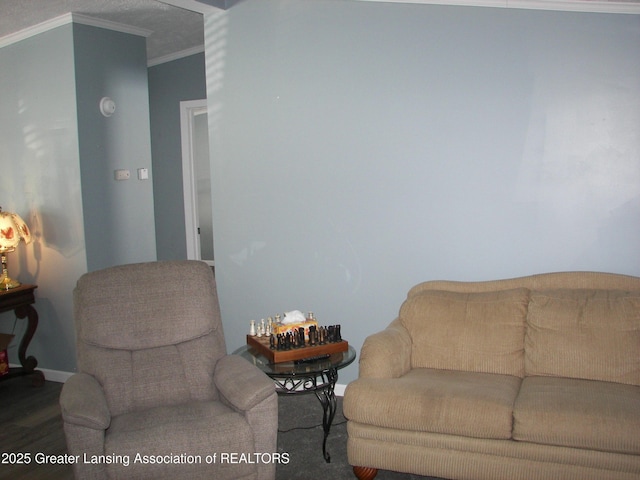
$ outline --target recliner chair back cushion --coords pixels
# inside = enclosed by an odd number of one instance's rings
[[[155,406],[176,404],[189,400],[205,400],[217,397],[212,377],[215,364],[226,352],[214,280],[210,268],[203,262],[183,261],[179,262],[154,262],[146,264],[125,265],[89,273],[81,277],[74,292],[74,311],[77,333],[79,370],[95,376],[103,386],[112,415]]]
[[[564,377],[614,382],[640,386],[640,292],[636,291],[577,289],[532,291],[528,312],[528,326],[525,343],[526,357],[525,363],[527,375]]]
[[[528,296],[528,290],[523,288],[490,292],[472,293],[432,290],[423,291],[408,298],[400,308],[400,319],[412,338],[411,368],[430,368],[513,375],[524,377],[524,341]]]

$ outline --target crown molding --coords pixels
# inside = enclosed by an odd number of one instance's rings
[[[204,52],[204,45],[200,45],[191,48],[170,54],[158,57],[151,59],[147,62],[147,67],[151,67],[156,66],[160,64],[165,63],[183,58],[196,54]]]
[[[134,35],[145,37],[149,37],[153,32],[150,30],[139,27],[136,27],[120,23],[96,18],[82,14],[72,13],[71,12],[72,22],[75,23],[91,26]]]
[[[72,22],[72,17],[70,13],[68,13],[33,26],[5,36],[0,39],[0,48],[10,45],[45,32],[47,31]]]
[[[45,32],[61,26],[73,23],[82,24],[135,35],[146,37],[150,36],[153,32],[149,30],[141,28],[105,20],[99,19],[85,15],[74,13],[67,13],[65,14],[48,20],[36,25],[5,36],[0,39],[0,48],[10,45]]]
[[[640,14],[640,2],[622,1],[590,0],[357,0],[360,1],[394,3],[429,4],[506,8],[562,11],[627,14]]]
[[[204,14],[227,8],[227,2],[223,0],[204,0],[200,1],[196,0],[156,0],[162,3],[198,13]]]

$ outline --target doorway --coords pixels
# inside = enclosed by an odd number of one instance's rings
[[[209,153],[207,103],[205,99],[180,102],[182,150],[182,162],[187,258],[204,261],[214,267],[213,229],[211,184],[211,174]]]

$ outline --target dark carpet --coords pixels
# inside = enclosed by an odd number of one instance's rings
[[[346,449],[347,436],[345,419],[342,413],[342,398],[338,396],[338,408],[327,443],[327,449],[331,457],[330,463],[326,463],[322,454],[323,431],[322,426],[322,406],[314,394],[279,396],[279,419],[278,452],[288,454],[289,460],[287,464],[282,463],[277,466],[277,480],[351,480],[356,479],[347,460]],[[62,384],[48,381],[41,387],[34,387],[28,378],[19,378],[0,383],[0,454],[27,452],[42,452],[48,455],[63,455],[66,450],[58,399]],[[0,458],[0,479],[57,480],[71,480],[73,476],[69,465],[38,465],[33,462],[28,465],[15,465],[7,457],[4,463]],[[420,476],[380,470],[375,480],[415,480],[430,478]]]
[[[322,406],[314,394],[279,395],[279,419],[278,450],[289,454],[289,463],[277,467],[277,480],[341,480],[356,479],[347,460],[346,445],[347,441],[346,420],[342,414],[342,398],[338,396],[338,409],[327,442],[327,450],[330,455],[330,463],[326,463],[322,454],[323,429],[322,424]],[[374,480],[426,480],[430,477],[380,470]]]

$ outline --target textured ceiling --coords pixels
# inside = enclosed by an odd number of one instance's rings
[[[147,54],[150,64],[160,58],[172,56],[184,51],[203,46],[203,12],[210,11],[215,7],[226,8],[240,0],[0,0],[0,43],[4,37],[68,13],[73,13],[143,29],[153,32],[147,38]],[[565,6],[569,9],[579,6],[591,11],[607,11],[616,12],[628,5],[635,13],[640,13],[640,0],[504,0],[505,5],[510,4],[514,6],[520,4],[545,8],[545,5],[552,5],[551,9],[558,9],[556,5]],[[364,0],[368,1],[386,1],[391,2],[500,5],[501,1],[451,0]]]
[[[152,32],[147,38],[147,52],[149,61],[162,57],[171,55],[203,45],[203,15],[199,13],[155,0],[0,0],[0,38],[17,32],[68,13],[76,13],[99,19],[148,30]],[[188,2],[172,2],[179,4],[188,4]]]

